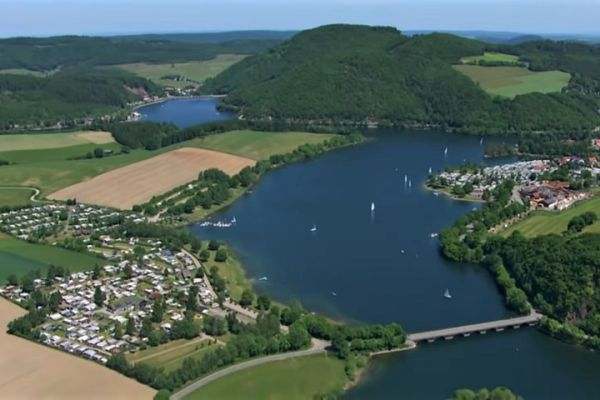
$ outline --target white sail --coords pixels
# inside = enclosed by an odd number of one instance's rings
[[[374,211],[375,209],[375,204],[373,201],[371,204],[371,211]]]

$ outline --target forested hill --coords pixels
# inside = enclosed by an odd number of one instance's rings
[[[219,54],[255,54],[263,51],[275,45],[279,41],[275,39],[243,39],[236,37],[232,40],[225,40],[218,42],[189,42],[174,40],[169,40],[162,37],[153,38],[147,37],[121,37],[111,38],[95,37],[63,36],[46,38],[13,38],[0,40],[0,69],[23,68],[38,71],[46,71],[78,65],[94,66],[101,65],[111,65],[141,62],[154,63],[172,63],[193,60],[205,60],[213,58]]]
[[[532,42],[512,47],[503,45],[501,50],[530,59],[537,69],[558,68],[572,75],[570,86],[562,93],[544,94],[534,93],[517,96],[513,99],[493,97],[485,92],[471,79],[454,69],[453,65],[465,56],[480,55],[494,45],[446,34],[433,34],[408,37],[393,28],[346,25],[330,25],[302,32],[265,53],[245,59],[206,83],[202,89],[204,93],[229,94],[222,105],[238,110],[245,118],[309,121],[324,123],[364,123],[376,121],[383,125],[420,126],[437,126],[475,133],[498,133],[544,131],[589,131],[600,124],[597,77],[593,71],[600,71],[600,58],[591,47],[579,48],[572,58],[543,43]]]

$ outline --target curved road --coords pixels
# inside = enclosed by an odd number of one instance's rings
[[[170,400],[181,400],[195,391],[209,383],[228,375],[250,368],[267,363],[284,360],[292,358],[308,356],[327,352],[325,349],[328,344],[328,342],[312,340],[314,345],[311,349],[272,355],[251,360],[237,364],[231,366],[213,373],[202,378],[185,387],[171,396]]]

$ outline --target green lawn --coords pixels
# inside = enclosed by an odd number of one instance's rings
[[[39,269],[43,270],[52,264],[69,268],[73,272],[91,270],[95,264],[107,264],[105,260],[94,257],[90,255],[71,251],[64,249],[48,245],[32,244],[17,239],[4,234],[0,234],[0,282],[4,283],[7,276],[13,273],[20,276],[31,270]]]
[[[518,95],[536,92],[543,93],[560,92],[568,83],[570,79],[570,74],[559,71],[552,71],[534,72],[522,67],[502,66],[494,67],[471,65],[455,65],[454,68],[468,76],[474,81],[480,85],[482,89],[493,95],[513,98]]]
[[[30,196],[34,193],[32,189],[24,188],[8,188],[0,187],[0,204],[3,205],[13,206],[30,204]]]
[[[137,75],[147,78],[162,86],[169,86],[181,88],[192,85],[197,85],[203,82],[207,79],[215,76],[232,65],[240,61],[247,56],[243,55],[226,54],[222,54],[210,60],[204,61],[194,61],[182,63],[153,64],[139,63],[117,65],[122,68]],[[182,76],[194,82],[182,81],[178,81],[160,78],[170,75],[175,75]]]
[[[169,371],[177,369],[182,363],[185,358],[192,357],[197,358],[219,345],[210,343],[209,339],[201,340],[192,340],[180,339],[155,347],[151,347],[145,350],[132,354],[127,355],[128,361],[134,363],[138,362],[150,365],[156,367],[162,367]]]
[[[261,132],[255,131],[242,130],[228,132],[221,134],[208,136],[196,142],[197,146],[241,156],[257,160],[268,159],[271,155],[287,153],[306,143],[320,143],[332,137],[334,135],[299,132],[285,132],[281,133],[273,132]]]
[[[123,147],[120,144],[113,143],[107,144],[83,144],[65,147],[50,149],[17,150],[13,151],[0,151],[0,159],[15,164],[39,163],[44,162],[59,161],[63,161],[75,158],[85,157],[89,153],[93,153],[96,148],[101,148],[105,150],[110,150],[115,154],[119,153]]]
[[[244,400],[248,399],[259,400],[313,400],[316,395],[342,389],[346,382],[343,362],[333,356],[321,355],[309,356],[270,363],[235,373],[212,382],[188,396],[186,400]]]
[[[600,196],[596,196],[591,199],[583,201],[561,212],[543,211],[536,211],[523,220],[513,225],[502,232],[502,236],[507,237],[514,231],[518,230],[527,237],[533,237],[541,235],[554,233],[559,234],[565,231],[570,220],[574,217],[588,211],[594,212],[600,215]],[[600,222],[597,222],[592,225],[585,228],[583,232],[589,232],[600,233]]]
[[[245,271],[237,258],[230,248],[225,247],[229,255],[228,259],[224,262],[214,262],[215,252],[211,251],[211,255],[210,260],[207,264],[209,268],[215,265],[218,267],[219,275],[225,279],[227,283],[227,289],[232,299],[240,301],[242,292],[246,289],[252,289],[251,285],[248,279],[247,279]]]
[[[44,149],[59,148],[93,143],[94,144],[99,144],[114,143],[114,139],[110,133],[104,132],[76,131],[78,132],[58,133],[41,133],[5,134],[0,134],[0,151],[30,150],[39,149]]]
[[[480,61],[489,62],[495,62],[514,63],[518,62],[519,57],[514,55],[504,53],[492,52],[484,52],[483,55],[464,57],[460,59],[462,63],[475,63]]]

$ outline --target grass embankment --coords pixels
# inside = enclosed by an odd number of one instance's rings
[[[181,366],[185,358],[197,358],[201,357],[207,352],[216,348],[220,344],[214,344],[208,339],[197,339],[191,340],[179,339],[156,347],[152,347],[134,354],[127,355],[128,362],[134,363],[143,363],[155,367],[162,367],[167,371],[175,370]]]
[[[236,301],[240,300],[242,292],[247,289],[252,291],[252,286],[246,275],[245,271],[237,257],[230,247],[223,245],[221,246],[228,252],[228,259],[224,262],[214,262],[216,251],[210,251],[210,260],[204,263],[208,267],[208,271],[213,265],[217,266],[219,274],[226,282],[226,286],[231,298]]]
[[[55,69],[47,71],[39,71],[31,70],[23,68],[12,68],[10,69],[4,69],[0,70],[0,74],[5,74],[24,75],[28,75],[36,77],[46,77],[52,75],[60,70],[60,68]]]
[[[245,58],[245,55],[229,54],[217,55],[214,59],[203,61],[194,61],[182,63],[149,64],[145,63],[122,64],[116,66],[150,80],[162,86],[169,86],[179,88],[183,88],[187,86],[196,86],[202,83],[207,79],[215,76],[229,67]],[[186,78],[187,80],[162,79],[167,76],[180,76]]]
[[[507,237],[515,231],[519,231],[525,236],[529,238],[552,233],[559,234],[567,230],[568,223],[572,218],[585,212],[590,211],[600,214],[600,196],[597,195],[591,199],[582,201],[566,210],[558,212],[552,211],[534,211],[529,216],[513,225],[501,232],[502,236]],[[583,230],[584,233],[600,233],[600,222],[596,222]]]
[[[259,400],[263,399],[310,400],[318,395],[342,390],[347,381],[342,361],[332,356],[322,355],[316,355],[307,357],[290,359],[266,364],[235,373],[212,382],[188,396],[186,400],[252,399]]]
[[[198,140],[197,144],[200,147],[233,154],[257,160],[262,160],[267,159],[272,155],[289,153],[301,145],[306,144],[317,144],[329,139],[335,135],[300,132],[262,132],[245,130],[227,132],[222,134],[209,136]]]
[[[68,268],[73,272],[91,270],[97,264],[102,265],[108,263],[104,260],[87,254],[70,251],[65,249],[48,245],[32,244],[9,236],[4,234],[0,234],[0,283],[4,284],[7,277],[11,274],[15,274],[21,276],[32,270],[39,270],[43,271],[51,264]]]
[[[476,56],[463,57],[460,61],[465,64],[471,64],[481,62],[492,62],[513,63],[517,63],[520,57],[513,55],[504,53],[494,52],[484,52],[484,54]]]
[[[492,67],[488,66],[468,65],[455,65],[454,68],[460,72],[468,76],[479,85],[485,91],[493,95],[513,98],[518,95],[537,92],[544,93],[560,92],[568,83],[570,79],[570,74],[559,71],[551,71],[535,72],[523,67],[507,66],[496,66]]]

